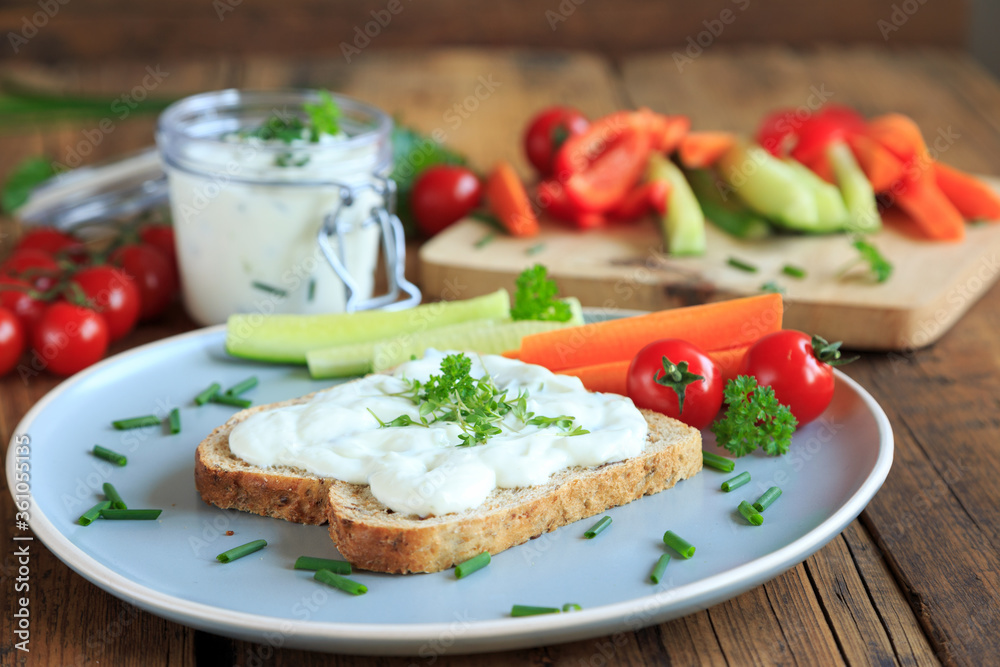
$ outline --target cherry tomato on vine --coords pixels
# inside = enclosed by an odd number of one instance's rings
[[[15,367],[26,346],[26,337],[22,324],[15,314],[6,308],[0,307],[0,376],[4,375]]]
[[[110,341],[117,340],[130,332],[134,327],[139,317],[141,307],[139,290],[132,279],[121,270],[110,266],[95,266],[80,271],[71,278],[78,285],[107,323]]]
[[[0,266],[0,273],[23,278],[29,281],[38,289],[43,291],[52,287],[58,280],[61,273],[61,268],[57,260],[50,253],[34,248],[16,249]]]
[[[534,116],[527,126],[523,140],[526,157],[542,176],[548,176],[553,172],[555,155],[568,137],[580,134],[587,130],[590,124],[586,117],[577,110],[569,107],[555,106],[544,109]]]
[[[675,339],[665,339],[651,343],[640,350],[630,364],[627,376],[627,393],[637,407],[655,410],[699,429],[707,427],[713,420],[721,408],[723,397],[723,377],[711,359],[698,347],[686,341]]]
[[[422,172],[416,179],[413,185],[410,197],[410,206],[414,217],[421,232],[428,236],[432,236],[467,215],[479,203],[482,192],[482,185],[476,175],[464,167],[453,165],[435,165]]]
[[[71,375],[99,361],[105,354],[109,341],[108,327],[103,317],[93,310],[67,302],[56,302],[49,306],[36,326],[32,339],[32,348],[47,370],[57,375],[66,376]]]
[[[841,359],[840,343],[830,343],[819,337],[792,330],[783,330],[764,336],[752,345],[743,360],[739,371],[739,375],[754,375],[759,386],[771,386],[778,401],[788,407],[801,425],[818,418],[832,401],[835,383],[833,365],[841,365],[855,359]]]
[[[35,297],[37,293],[32,285],[27,281],[15,278],[1,278],[0,283],[0,306],[11,311],[21,322],[26,338],[30,340],[31,335],[36,324],[44,312],[47,306],[45,302]]]
[[[135,283],[140,295],[140,320],[148,320],[161,315],[171,303],[177,290],[178,277],[169,260],[159,251],[151,246],[143,244],[128,244],[118,248],[110,254],[109,261],[112,265],[120,267]]]

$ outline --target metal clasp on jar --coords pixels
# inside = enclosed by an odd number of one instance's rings
[[[420,289],[405,278],[405,238],[402,223],[395,214],[396,184],[391,178],[375,177],[372,182],[357,186],[338,184],[341,202],[335,211],[326,215],[317,236],[317,242],[326,259],[344,285],[347,293],[345,311],[350,312],[382,308],[388,310],[404,309],[420,304],[421,296]],[[382,205],[372,208],[360,226],[379,225],[381,233],[381,244],[385,262],[388,291],[384,294],[365,298],[357,283],[348,271],[344,254],[346,234],[355,229],[355,224],[343,220],[342,213],[354,204],[358,194],[367,189],[371,189],[382,198]],[[335,237],[337,241],[335,249],[330,238]],[[402,293],[407,298],[399,300]]]

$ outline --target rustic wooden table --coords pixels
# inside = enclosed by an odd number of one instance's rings
[[[896,437],[895,463],[884,486],[861,516],[821,551],[772,581],[727,602],[678,620],[621,635],[509,653],[419,659],[328,656],[233,640],[184,627],[136,609],[82,579],[37,543],[31,563],[31,653],[15,651],[11,614],[0,617],[0,656],[5,664],[59,665],[324,664],[358,665],[655,664],[986,664],[995,661],[1000,642],[1000,485],[995,483],[1000,470],[1000,289],[994,288],[932,349],[868,355],[845,369],[871,392],[889,415]],[[948,150],[947,161],[974,172],[1000,174],[1000,86],[965,56],[946,52],[861,50],[790,51],[776,48],[727,51],[719,46],[678,68],[672,52],[649,54],[612,63],[594,55],[503,51],[453,51],[388,54],[362,52],[349,67],[341,61],[298,63],[251,60],[139,63],[8,71],[58,87],[114,95],[142,93],[169,96],[225,87],[323,86],[370,101],[424,131],[442,130],[448,144],[465,153],[481,169],[503,156],[528,173],[519,148],[519,132],[529,113],[549,103],[570,103],[592,116],[635,105],[690,115],[696,129],[723,128],[749,133],[763,113],[777,106],[810,104],[820,94],[870,114],[896,110],[913,116],[927,134],[954,132],[959,137]],[[151,144],[151,117],[124,118],[109,110],[107,126],[88,121],[0,135],[3,173],[21,158],[43,152],[64,164],[80,154],[90,161]],[[0,381],[0,437],[5,449],[19,420],[58,380],[45,374],[25,381],[11,374]],[[18,565],[12,553],[13,505],[6,490],[0,499],[0,539],[5,545],[0,581],[5,599],[12,598]],[[178,305],[161,323],[144,326],[116,345],[113,352],[194,328]]]

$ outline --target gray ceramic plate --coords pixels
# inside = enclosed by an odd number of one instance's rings
[[[808,557],[843,530],[869,502],[887,476],[894,442],[886,415],[866,391],[840,373],[833,403],[821,419],[797,432],[791,454],[777,459],[753,455],[738,461],[737,471],[750,470],[753,482],[729,494],[718,487],[729,475],[709,469],[667,491],[606,512],[615,523],[595,540],[582,538],[590,520],[573,524],[495,556],[489,568],[461,581],[450,571],[426,575],[394,576],[360,572],[353,577],[369,587],[368,595],[352,597],[313,581],[310,573],[291,569],[297,555],[337,556],[325,527],[297,525],[208,506],[199,499],[193,483],[193,453],[200,440],[236,410],[220,405],[193,406],[192,398],[213,380],[225,387],[254,374],[261,383],[247,395],[257,404],[293,397],[323,387],[302,369],[242,362],[224,354],[224,328],[214,327],[160,341],[111,358],[61,384],[30,410],[14,433],[30,438],[31,491],[30,526],[37,538],[79,574],[114,595],[162,617],[205,630],[277,646],[360,654],[409,654],[429,658],[441,653],[491,651],[549,644],[637,629],[706,608],[755,587]],[[111,480],[131,507],[163,508],[160,520],[147,522],[98,521],[86,528],[75,524],[76,517],[99,500],[102,482]],[[168,411],[173,405],[181,408],[183,431],[169,436],[158,428],[121,432],[111,429],[113,419]],[[692,560],[673,559],[660,585],[650,584],[649,571],[665,549],[660,537],[670,528],[698,547]],[[750,527],[735,510],[741,499],[752,501],[772,483],[785,493],[766,513],[763,526]],[[570,601],[580,604],[584,611],[526,618],[509,618],[512,604],[560,606]],[[270,545],[251,556],[224,566],[214,559],[217,553],[261,537]],[[95,442],[128,455],[128,467],[114,467],[88,454]],[[8,486],[14,490],[14,446],[7,459]],[[715,449],[708,433],[705,447]]]

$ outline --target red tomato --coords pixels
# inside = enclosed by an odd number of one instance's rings
[[[26,337],[22,324],[15,314],[8,309],[0,307],[0,376],[4,375],[15,367],[26,346]]]
[[[839,343],[830,344],[821,338],[792,330],[782,330],[763,337],[751,346],[741,364],[739,374],[755,376],[759,385],[772,387],[779,402],[788,406],[800,425],[816,419],[831,402],[835,383],[832,364],[842,364],[851,360],[840,359]]]
[[[16,249],[0,267],[0,274],[7,274],[24,278],[32,283],[38,289],[43,291],[52,287],[58,279],[61,273],[61,269],[56,259],[50,253],[34,248]]]
[[[145,320],[154,318],[162,314],[173,300],[178,286],[178,277],[169,260],[153,247],[145,244],[127,244],[113,251],[109,258],[111,264],[118,266],[134,281],[140,295],[140,319]]]
[[[422,172],[415,181],[412,188],[410,202],[411,210],[419,228],[426,236],[432,236],[465,216],[479,203],[482,192],[482,185],[474,173],[463,167],[451,165],[435,165]]]
[[[23,235],[15,246],[17,250],[28,249],[40,250],[52,255],[55,255],[61,251],[76,250],[81,244],[73,237],[52,227],[38,227],[28,231]]]
[[[637,407],[655,410],[699,429],[707,427],[719,412],[723,399],[723,377],[711,359],[695,345],[679,339],[663,339],[649,344],[642,349],[631,362],[627,376],[627,393]]]
[[[104,319],[96,311],[66,302],[56,302],[48,307],[35,329],[32,339],[33,351],[49,371],[57,375],[66,376],[74,374],[100,360],[106,352],[109,340],[108,328]]]
[[[28,281],[12,278],[2,278],[0,282],[0,306],[9,310],[15,314],[21,322],[26,338],[30,339],[35,326],[47,307],[45,302],[32,296],[35,292],[33,286]]]
[[[548,176],[554,171],[554,157],[568,137],[583,133],[589,127],[589,121],[578,110],[568,107],[555,106],[544,109],[535,115],[528,124],[524,133],[523,142],[526,155],[529,161],[542,176]]]
[[[79,285],[94,307],[104,318],[108,326],[109,338],[113,341],[123,337],[133,329],[139,317],[141,307],[139,290],[132,279],[121,270],[108,266],[97,266],[78,271],[71,280]]]
[[[177,262],[174,229],[171,225],[160,223],[150,223],[140,227],[139,232],[139,236],[142,242],[155,248],[171,261],[175,271],[177,270]]]

